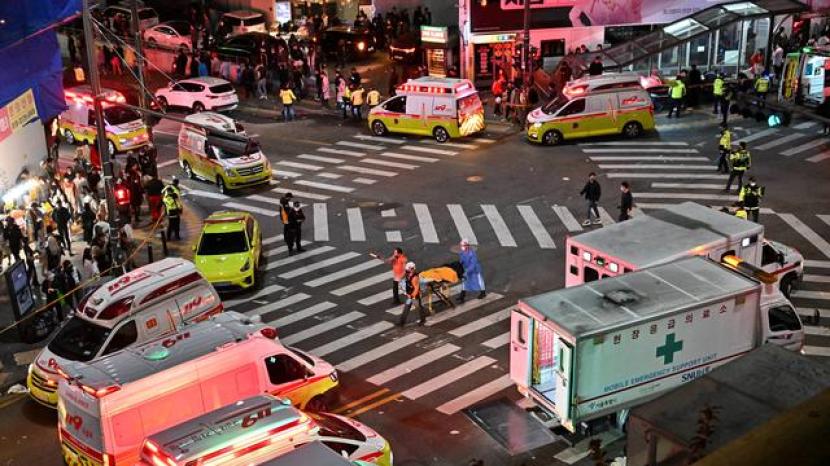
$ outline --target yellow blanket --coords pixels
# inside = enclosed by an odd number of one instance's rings
[[[420,272],[419,276],[422,281],[430,282],[443,281],[453,283],[459,282],[458,274],[451,267],[438,267],[436,268],[428,269]]]

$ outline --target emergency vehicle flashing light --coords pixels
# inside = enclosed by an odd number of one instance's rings
[[[130,196],[129,192],[126,188],[121,187],[114,189],[115,200],[118,205],[126,205],[130,203]]]
[[[79,104],[87,103],[93,103],[94,99],[92,95],[75,91],[66,90],[65,93],[65,99]],[[124,95],[116,91],[111,91],[106,93],[103,97],[102,103],[110,102],[111,103],[126,103],[126,99]]]
[[[567,86],[563,89],[563,93],[567,96],[571,97],[579,95],[584,95],[587,90],[587,86],[583,86],[567,87]]]
[[[777,277],[773,274],[767,272],[762,269],[744,261],[743,259],[733,255],[727,255],[722,258],[722,262],[730,267],[754,277],[763,283],[769,285],[777,282]]]

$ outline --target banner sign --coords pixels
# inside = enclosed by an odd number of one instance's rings
[[[4,107],[0,108],[0,142],[9,136],[24,126],[33,119],[38,117],[33,93],[30,89],[25,92],[10,102]]]

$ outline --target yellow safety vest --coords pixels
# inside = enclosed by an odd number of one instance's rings
[[[716,96],[722,96],[723,94],[724,80],[719,77],[714,80],[713,85],[713,95]]]
[[[280,96],[281,100],[284,105],[291,105],[295,102],[296,98],[292,90],[288,89],[284,89],[280,91]]]
[[[736,171],[746,171],[750,167],[751,163],[751,157],[749,151],[744,150],[740,150],[730,156],[730,161],[732,164],[732,169]]]
[[[347,87],[343,95],[343,100],[347,102],[351,102],[351,97],[352,91],[348,88]]]
[[[360,88],[354,91],[351,96],[351,100],[353,105],[355,106],[359,106],[363,105],[363,97],[364,89]]]
[[[168,215],[175,209],[177,212],[174,214],[178,215],[178,211],[178,210],[182,210],[178,203],[176,199],[171,196],[164,196],[162,200]]]
[[[755,87],[756,91],[760,93],[764,93],[768,92],[769,88],[769,79],[765,77],[761,77],[756,80]]]
[[[731,132],[727,130],[724,130],[720,138],[719,143],[720,146],[723,147],[727,148],[727,149],[731,147]]]
[[[684,96],[685,92],[685,84],[681,81],[675,81],[675,83],[672,87],[671,92],[671,99],[680,99]]]
[[[376,90],[371,90],[367,95],[368,104],[371,106],[374,106],[379,104],[380,97],[380,93]]]

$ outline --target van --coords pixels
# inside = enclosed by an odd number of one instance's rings
[[[338,375],[332,365],[316,357],[280,344],[275,329],[235,312],[226,312],[188,327],[177,333],[114,353],[89,363],[71,362],[59,368],[63,377],[58,386],[59,434],[64,459],[70,465],[78,464],[99,466],[117,464],[132,465],[139,461],[140,451],[146,438],[183,422],[240,400],[265,393],[286,398],[301,409],[321,411],[334,401],[334,390],[338,385]]]
[[[219,192],[224,194],[231,190],[269,183],[272,178],[271,164],[262,152],[259,143],[251,139],[243,133],[236,133],[237,126],[233,119],[220,114],[209,112],[203,112],[187,116],[181,126],[178,138],[178,154],[181,167],[187,177],[193,179],[198,177],[217,184]]]
[[[422,77],[409,80],[398,88],[397,95],[381,103],[370,111],[368,117],[368,124],[373,135],[382,136],[389,132],[430,136],[442,143],[451,139],[473,134],[485,130],[484,111],[478,93],[470,80],[449,78]]]
[[[249,32],[267,32],[265,16],[261,13],[249,10],[238,10],[222,14],[220,21],[223,26],[229,33],[232,36]]]
[[[223,305],[216,291],[198,271],[192,262],[178,258],[167,258],[136,269],[104,284],[81,300],[74,315],[67,319],[29,367],[27,382],[30,396],[39,403],[53,408],[57,405],[58,368],[70,362],[89,362],[128,347],[174,333],[185,325],[205,319],[223,311]]]
[[[640,87],[626,87],[618,89],[606,90],[571,96],[562,94],[543,106],[532,111],[527,118],[527,138],[530,142],[548,145],[556,145],[566,140],[595,136],[619,134],[629,138],[637,137],[654,128],[654,107],[648,92]]]
[[[134,150],[149,143],[148,130],[140,114],[134,110],[116,104],[126,102],[125,97],[119,92],[109,89],[102,89],[102,103],[107,145],[110,154],[130,150]],[[90,86],[84,85],[70,88],[65,90],[65,102],[68,108],[62,112],[58,118],[59,130],[65,141],[70,144],[85,141],[91,144],[95,142],[97,135],[97,130],[93,96]]]
[[[327,413],[304,413],[292,406],[290,400],[281,399],[268,395],[260,395],[239,401],[179,424],[149,437],[144,443],[141,452],[141,466],[153,466],[160,464],[171,466],[187,466],[195,464],[221,464],[225,466],[247,466],[278,457],[313,441],[318,441],[341,454],[340,458],[368,461],[381,466],[392,466],[392,454],[387,442],[373,430],[354,420]],[[307,464],[319,466],[315,461]]]

